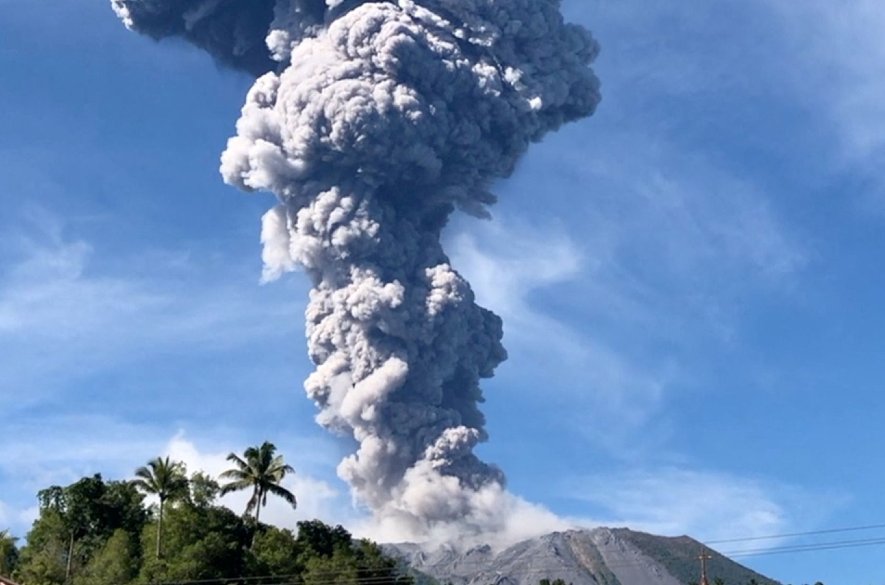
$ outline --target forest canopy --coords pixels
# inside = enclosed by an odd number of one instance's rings
[[[223,485],[202,471],[188,475],[183,463],[158,458],[137,470],[135,480],[105,480],[100,474],[84,477],[67,486],[51,486],[38,492],[39,514],[22,546],[6,531],[0,530],[0,575],[8,576],[25,585],[127,585],[195,582],[268,584],[281,582],[315,585],[361,583],[411,585],[413,579],[403,574],[397,561],[385,555],[376,543],[353,538],[342,526],[331,527],[319,520],[297,522],[297,532],[258,522],[258,513],[269,494],[282,497],[294,505],[295,497],[279,484],[283,474],[292,471],[274,451],[273,444],[247,449],[242,457],[230,454],[235,472],[225,474],[231,481]],[[217,503],[218,494],[235,489],[253,489],[253,501],[242,516]],[[259,463],[264,456],[264,476],[248,464]]]

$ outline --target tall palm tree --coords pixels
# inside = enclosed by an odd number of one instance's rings
[[[220,488],[220,496],[235,491],[252,489],[252,495],[247,504],[245,514],[248,515],[253,512],[256,526],[259,522],[260,508],[266,505],[268,493],[282,498],[295,508],[297,504],[295,495],[280,484],[287,473],[294,473],[294,469],[289,465],[285,464],[282,455],[275,455],[276,446],[266,440],[262,445],[245,449],[243,458],[231,452],[226,459],[236,466],[220,474],[220,478],[231,480]]]
[[[148,462],[146,466],[140,467],[134,472],[137,479],[133,480],[133,485],[144,493],[157,496],[159,500],[158,522],[156,542],[156,558],[160,559],[161,554],[164,508],[167,501],[178,499],[186,495],[188,488],[188,481],[186,477],[184,465],[180,462],[173,461],[167,456],[163,458],[158,457]]]

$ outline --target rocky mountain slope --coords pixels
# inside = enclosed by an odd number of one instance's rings
[[[449,547],[429,552],[414,544],[386,545],[387,552],[400,557],[421,575],[430,576],[427,580],[456,585],[537,585],[541,579],[561,579],[568,585],[683,585],[700,580],[698,555],[704,548],[702,544],[688,537],[662,537],[624,529],[597,528],[592,530],[558,532],[518,543],[496,554],[489,546],[476,547],[460,553]],[[711,583],[719,577],[728,585],[746,585],[754,581],[760,585],[779,585],[775,582],[710,550],[713,557],[708,563],[708,576]]]

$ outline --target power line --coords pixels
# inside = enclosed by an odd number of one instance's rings
[[[785,533],[781,534],[723,539],[704,541],[707,544],[718,544],[765,540],[817,535],[856,531],[879,529],[885,528],[885,524],[873,524],[871,525],[826,529],[803,532]]]
[[[876,538],[826,542],[812,543],[801,545],[753,549],[732,552],[725,555],[731,558],[766,555],[793,553],[837,549],[861,547],[868,546],[881,545],[885,544],[885,537]]]

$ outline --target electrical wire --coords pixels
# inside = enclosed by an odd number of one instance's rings
[[[796,545],[744,550],[725,554],[723,555],[731,558],[790,553],[849,548],[868,546],[881,545],[885,544],[885,537],[880,538],[860,539],[854,540],[811,543],[803,545]]]
[[[770,535],[732,538],[705,541],[706,544],[719,544],[741,542],[787,538],[846,532],[879,529],[885,528],[885,524],[874,524],[868,525],[840,528],[823,529],[819,530]]]

